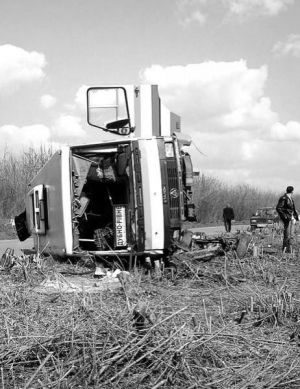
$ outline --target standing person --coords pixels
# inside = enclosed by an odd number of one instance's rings
[[[230,232],[231,230],[231,223],[234,218],[235,218],[233,209],[232,208],[229,204],[223,209],[223,216],[225,228],[226,232]]]
[[[283,238],[283,251],[287,253],[292,253],[292,246],[294,230],[294,225],[296,220],[299,221],[298,213],[295,208],[294,202],[292,197],[294,189],[293,186],[288,186],[284,195],[280,197],[276,209],[284,225]]]

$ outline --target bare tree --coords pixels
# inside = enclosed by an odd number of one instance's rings
[[[276,193],[272,191],[264,191],[260,189],[252,187],[245,183],[234,185],[229,185],[214,177],[209,176],[205,173],[202,173],[197,180],[194,193],[194,199],[196,206],[198,220],[203,223],[218,222],[222,221],[223,208],[229,203],[234,209],[236,220],[248,220],[252,214],[256,211],[257,207],[266,206],[276,206],[280,193],[281,192]],[[295,195],[295,200],[296,206],[298,198]],[[300,204],[300,195],[299,197],[299,206]]]
[[[13,151],[6,148],[0,158],[0,218],[12,218],[24,209],[24,199],[27,192],[29,183],[35,175],[50,158],[53,154],[53,150],[52,146],[46,147],[44,145],[40,145],[38,149],[31,146],[18,155],[14,154]]]

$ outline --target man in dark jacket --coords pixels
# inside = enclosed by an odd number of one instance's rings
[[[284,225],[283,240],[283,251],[287,253],[292,253],[292,247],[294,228],[295,220],[299,221],[298,213],[295,208],[294,202],[292,198],[293,193],[294,189],[292,186],[288,186],[284,195],[280,197],[276,209]]]
[[[223,216],[225,228],[226,232],[230,232],[231,230],[231,223],[234,218],[235,218],[233,209],[231,208],[229,204],[223,209]]]

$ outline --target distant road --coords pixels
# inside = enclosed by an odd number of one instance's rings
[[[6,249],[10,248],[14,249],[14,255],[22,255],[22,249],[29,249],[33,248],[33,240],[34,239],[30,238],[25,241],[21,242],[18,240],[0,240],[0,258],[1,258]],[[212,227],[205,227],[187,228],[194,233],[203,232],[208,235],[215,235],[225,233],[225,229],[224,226],[216,226]],[[239,230],[247,230],[249,225],[242,224],[244,225],[232,225],[232,232]]]
[[[23,254],[21,250],[24,249],[31,249],[33,246],[33,240],[34,239],[30,238],[23,242],[18,241],[20,240],[0,240],[0,256],[1,258],[3,254],[7,248],[11,248],[14,249],[14,254],[17,255],[21,255]]]
[[[202,232],[203,232],[208,235],[215,235],[225,233],[225,227],[223,226],[214,226],[212,227],[203,227],[189,228],[187,229],[193,232],[193,233]],[[233,224],[232,227],[231,232],[235,232],[239,230],[246,230],[251,226],[244,224],[239,225],[237,224]]]

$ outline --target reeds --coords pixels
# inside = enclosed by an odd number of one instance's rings
[[[226,388],[243,389],[300,388],[300,365],[298,320],[300,307],[299,284],[300,259],[296,255],[287,261],[278,254],[253,257],[250,250],[244,259],[238,260],[234,254],[229,252],[208,262],[200,263],[177,255],[178,272],[172,278],[167,272],[163,278],[147,278],[142,269],[136,269],[115,291],[106,290],[91,294],[83,292],[49,294],[37,292],[35,286],[51,273],[63,270],[67,280],[66,268],[73,270],[73,265],[43,262],[42,273],[37,263],[25,259],[24,266],[20,264],[13,267],[9,273],[1,272],[0,306],[1,336],[0,361],[1,369],[0,388],[59,388],[63,389],[80,388]],[[280,238],[272,244],[280,248]]]

